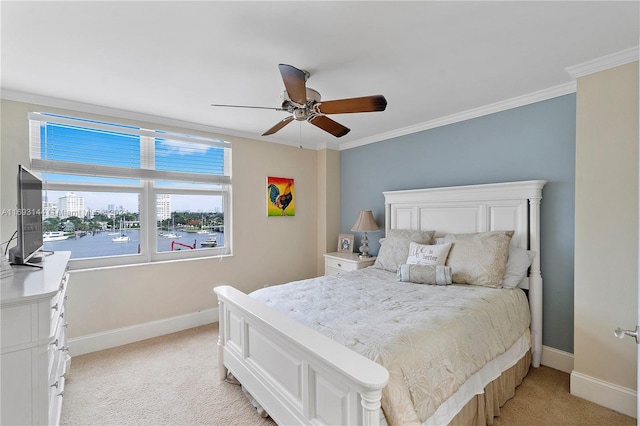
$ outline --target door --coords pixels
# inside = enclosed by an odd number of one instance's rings
[[[640,426],[640,397],[638,397],[638,388],[640,388],[640,335],[639,337],[640,329],[640,254],[640,234],[638,237],[639,254],[638,269],[638,314],[636,325],[634,330],[624,330],[618,327],[614,332],[617,337],[622,338],[626,335],[635,338],[637,345],[637,374],[636,397],[637,410],[636,411],[638,417],[636,423]],[[639,194],[639,230],[640,228],[640,192]],[[640,173],[639,175],[639,183],[640,181]],[[639,147],[640,145],[640,139],[639,141]],[[639,162],[640,164],[640,157]]]

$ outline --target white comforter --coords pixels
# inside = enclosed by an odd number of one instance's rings
[[[467,285],[437,286],[398,282],[394,273],[372,268],[336,275],[320,277],[261,289],[250,294],[255,298],[384,366],[389,371],[390,379],[382,394],[382,408],[388,423],[392,425],[420,424],[432,415],[441,403],[454,393],[464,381],[493,358],[503,353],[524,334],[530,323],[530,316],[526,297],[520,289],[498,289]]]

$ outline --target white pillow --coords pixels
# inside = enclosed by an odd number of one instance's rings
[[[515,288],[526,275],[529,268],[536,254],[536,252],[516,247],[509,247],[509,255],[506,266],[502,284],[502,288]]]
[[[414,242],[411,242],[409,248],[409,253],[405,264],[422,265],[445,265],[447,257],[452,245],[452,243],[436,245],[425,245]]]

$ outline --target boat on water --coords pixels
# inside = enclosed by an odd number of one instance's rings
[[[215,236],[210,236],[208,239],[200,243],[201,246],[204,247],[217,247],[217,240]]]
[[[126,242],[130,241],[130,237],[125,233],[124,222],[123,224],[123,219],[121,219],[120,228],[120,234],[118,237],[112,238],[112,242]]]
[[[208,229],[207,230],[205,225],[206,221],[204,217],[204,215],[201,220],[200,225],[199,227],[190,227],[186,229],[184,229],[188,232],[194,232],[198,234],[209,234],[209,230]]]
[[[63,231],[52,231],[50,232],[45,232],[43,235],[43,242],[59,241],[68,239],[71,235],[65,235]]]
[[[165,237],[173,239],[180,238],[182,237],[182,235],[175,233],[175,223],[173,215],[172,218],[172,231],[164,234],[159,234]]]
[[[112,229],[111,227],[112,231],[113,232],[109,232],[108,235],[112,236],[121,234],[119,233],[121,232],[116,231],[115,222],[115,216],[114,214]]]

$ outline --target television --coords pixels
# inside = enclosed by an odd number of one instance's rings
[[[17,220],[17,245],[9,250],[9,262],[16,265],[26,265],[39,266],[29,262],[29,261],[37,263],[43,259],[38,254],[44,247],[43,234],[42,180],[22,165],[18,165],[17,188],[17,208],[16,212]]]

